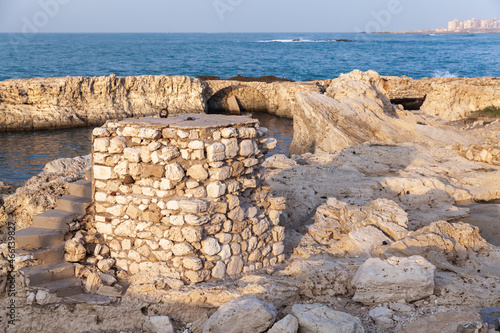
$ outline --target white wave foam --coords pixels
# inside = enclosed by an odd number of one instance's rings
[[[337,40],[317,40],[299,39],[277,39],[273,40],[261,40],[256,42],[263,43],[322,43],[333,42],[337,42]]]
[[[446,70],[435,70],[433,74],[433,77],[438,78],[454,78],[458,76],[455,74],[453,74]]]

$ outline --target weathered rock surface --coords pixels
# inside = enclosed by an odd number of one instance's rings
[[[435,266],[430,263],[421,256],[414,256],[407,258],[402,258],[392,257],[386,260],[375,258],[368,259],[359,269],[352,281],[352,283],[356,290],[353,300],[367,305],[388,302],[395,302],[402,300],[409,302],[425,298],[434,294],[434,278]]]
[[[489,106],[500,106],[500,79],[490,77],[468,78],[432,78],[414,79],[407,77],[383,77],[383,85],[390,99],[409,99],[413,98],[426,99],[420,109],[424,113],[449,120],[457,120],[465,117],[472,112],[482,109]]]
[[[358,318],[346,313],[338,311],[335,311],[328,307],[321,304],[297,304],[292,307],[292,312],[294,316],[298,318],[299,324],[299,332],[304,333],[364,333],[364,329],[361,322]]]
[[[297,102],[294,112],[294,135],[289,154],[299,154],[321,152],[332,152],[338,149],[370,142],[398,143],[409,142],[429,142],[445,144],[466,143],[466,139],[457,133],[447,129],[442,124],[437,132],[433,126],[418,126],[417,122],[429,122],[412,113],[398,109],[392,105],[382,85],[382,79],[377,73],[370,71],[364,73],[360,71],[354,71],[348,74],[343,74],[337,79],[333,80],[326,94],[303,92],[296,93]]]
[[[244,82],[229,80],[203,80],[182,76],[142,76],[118,77],[112,75],[108,77],[72,77],[21,79],[14,79],[0,82],[0,114],[3,120],[0,126],[0,131],[47,129],[77,127],[103,124],[107,120],[133,117],[157,115],[160,109],[168,107],[170,114],[192,112],[199,113],[229,111],[227,100],[232,97],[237,98],[243,111],[264,111],[284,117],[292,118],[294,95],[297,91],[317,91],[315,83],[287,82]]]
[[[76,77],[54,78],[16,79],[0,82],[0,112],[3,116],[3,120],[0,126],[0,131],[46,129],[99,125],[110,119],[120,119],[139,116],[156,115],[160,109],[168,106],[170,112],[175,113],[188,112],[205,112],[205,101],[202,96],[204,87],[199,80],[187,77],[177,76],[170,77],[164,76],[152,76],[118,77],[112,75],[108,77]]]
[[[297,333],[299,324],[298,319],[292,315],[287,315],[286,317],[279,321],[274,324],[272,328],[267,332],[269,333]]]
[[[229,302],[222,305],[210,318],[203,329],[203,333],[212,333],[225,332],[229,333],[246,332],[263,332],[269,329],[275,321],[277,313],[274,306],[261,301],[254,297],[244,297]]]

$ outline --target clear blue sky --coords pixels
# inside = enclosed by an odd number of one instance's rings
[[[474,18],[500,18],[500,0],[294,0],[91,0],[0,0],[0,32],[193,32],[346,32],[384,30],[409,30],[445,27],[448,21],[455,18],[463,19]]]

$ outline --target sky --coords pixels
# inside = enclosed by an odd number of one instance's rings
[[[353,32],[383,30],[413,30],[446,27],[447,22],[455,18],[461,19],[480,18],[485,19],[500,18],[500,0],[293,0],[100,0],[0,0],[0,32],[165,32]]]

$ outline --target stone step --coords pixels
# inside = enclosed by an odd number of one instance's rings
[[[50,282],[37,285],[30,286],[35,290],[44,290],[50,293],[55,293],[59,297],[66,297],[70,296],[77,295],[83,292],[82,280],[77,278],[69,278]]]
[[[35,286],[59,280],[74,278],[74,273],[75,269],[72,263],[64,262],[56,262],[58,263],[53,263],[36,266],[26,267],[19,270],[20,273],[26,277],[29,286]]]
[[[65,211],[72,212],[82,215],[86,214],[86,209],[91,203],[91,198],[84,198],[76,196],[68,195],[62,197],[57,200],[57,209]]]
[[[82,293],[76,295],[67,297],[65,300],[69,303],[83,304],[96,305],[108,305],[116,300],[116,298],[92,294],[86,294]]]
[[[33,218],[33,222],[32,227],[44,229],[60,230],[66,233],[69,229],[69,225],[79,214],[62,210],[57,209],[53,209],[40,214],[35,215]]]
[[[70,183],[68,189],[69,194],[74,196],[88,198],[92,199],[92,183],[89,181],[83,180],[78,181],[73,183]]]
[[[65,247],[66,246],[62,245],[52,247],[30,251],[19,249],[15,251],[16,258],[20,258],[22,261],[31,260],[36,261],[40,264],[46,264],[58,262],[63,260],[65,252]]]
[[[16,249],[23,249],[27,250],[32,249],[48,248],[64,244],[64,235],[61,231],[57,230],[44,229],[40,228],[29,227],[29,228],[22,229],[16,232],[15,238],[16,242]]]

